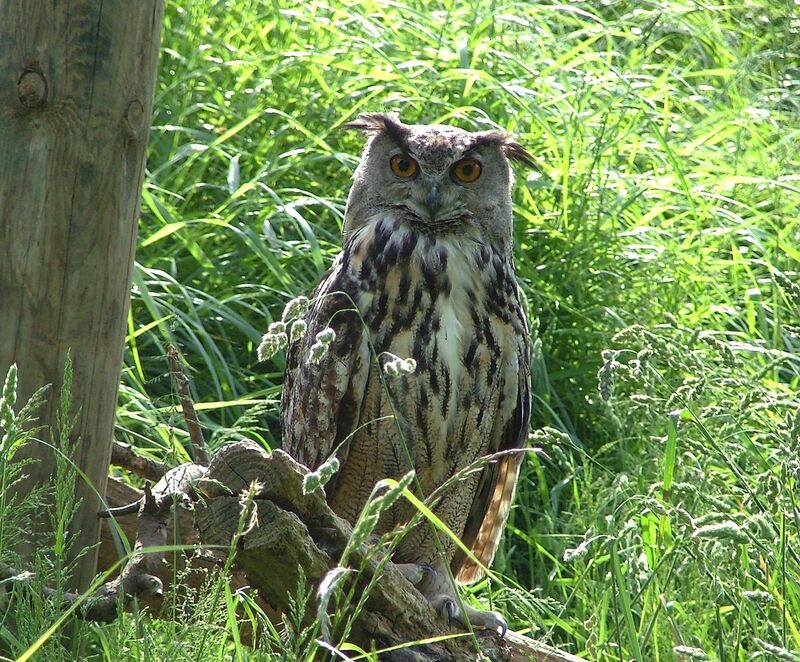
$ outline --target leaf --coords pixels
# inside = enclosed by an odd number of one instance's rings
[[[624,625],[624,630],[627,635],[631,649],[634,654],[635,659],[640,660],[646,659],[642,654],[638,638],[638,634],[635,626],[627,584],[625,583],[617,550],[617,541],[613,539],[610,543],[611,553],[611,566],[622,613]]]
[[[667,499],[671,491],[674,474],[677,450],[677,427],[676,425],[677,415],[670,413],[667,418],[667,441],[665,451],[665,455],[663,477],[663,492]]]

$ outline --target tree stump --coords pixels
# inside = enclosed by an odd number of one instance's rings
[[[414,587],[388,560],[385,551],[375,544],[363,544],[349,555],[347,569],[337,569],[338,560],[352,533],[351,525],[331,511],[320,488],[304,495],[303,478],[309,471],[280,449],[269,453],[253,442],[241,441],[219,450],[197,488],[206,495],[195,507],[195,523],[203,543],[227,545],[237,536],[236,567],[246,575],[249,584],[274,607],[284,611],[290,608],[289,599],[296,595],[301,568],[307,583],[323,587],[337,574],[345,574],[356,600],[364,596],[360,610],[345,636],[341,631],[328,632],[334,645],[341,636],[367,650],[396,649],[381,655],[381,659],[430,661],[479,659],[481,655],[500,662],[520,662],[524,660],[573,662],[580,659],[510,632],[502,639],[492,632],[476,632],[474,636],[447,625]],[[241,494],[250,490],[252,484],[256,485],[253,504],[257,524],[241,533],[242,500]],[[309,607],[308,619],[326,615],[317,602]],[[317,591],[317,601],[324,591]]]

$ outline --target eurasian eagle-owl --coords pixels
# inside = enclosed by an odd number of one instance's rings
[[[511,159],[531,164],[531,157],[503,131],[470,132],[444,125],[406,125],[392,115],[366,114],[348,125],[369,135],[346,206],[342,250],[316,290],[306,317],[307,333],[289,348],[282,406],[284,448],[313,470],[335,453],[341,468],[325,488],[329,503],[340,516],[354,522],[378,480],[417,471],[413,489],[424,500],[451,477],[485,455],[521,447],[526,441],[530,414],[529,335],[512,260]],[[485,566],[492,562],[509,513],[522,454],[507,453],[440,490],[432,509]],[[481,577],[481,568],[424,519],[403,534],[393,558],[441,613],[503,632],[506,625],[499,613],[460,608],[447,566],[458,581],[468,583]],[[386,532],[409,521],[416,511],[403,499],[382,515],[376,533]],[[336,337],[318,364],[307,360],[316,334],[330,326]],[[385,366],[397,358],[415,360],[415,371],[390,377]]]

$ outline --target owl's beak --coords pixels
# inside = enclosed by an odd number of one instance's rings
[[[435,219],[437,211],[440,209],[442,200],[438,184],[434,183],[429,190],[425,200],[425,204],[430,216],[431,221]]]

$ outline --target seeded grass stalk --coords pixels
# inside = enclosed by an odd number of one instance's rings
[[[58,578],[57,590],[62,592],[64,585],[62,578],[68,579],[71,574],[71,568],[66,562],[71,547],[67,527],[80,505],[75,499],[74,487],[77,476],[76,468],[72,457],[79,439],[71,439],[77,420],[78,412],[73,412],[71,397],[73,374],[71,352],[67,352],[57,418],[57,435],[53,435],[56,443],[54,485],[53,491],[54,501],[53,508],[49,510],[50,527],[53,532],[53,549],[55,565],[52,574]],[[80,549],[77,556],[71,563],[78,563],[85,551]],[[62,596],[58,593],[55,599],[57,605],[60,601]]]
[[[216,579],[216,583],[209,608],[211,613],[217,613],[220,602],[224,599],[226,608],[227,624],[231,625],[231,612],[233,609],[233,629],[236,633],[233,637],[236,643],[238,639],[238,627],[235,616],[235,609],[232,605],[228,581],[238,545],[242,537],[257,525],[257,516],[254,501],[260,487],[254,482],[248,490],[240,495],[240,504],[241,510],[236,531],[231,541],[223,569]],[[199,646],[198,657],[202,657],[208,637],[208,631],[204,631]]]
[[[68,353],[64,369],[56,429],[48,431],[54,443],[38,438],[45,428],[35,425],[36,411],[43,403],[44,387],[35,392],[16,415],[13,410],[17,397],[17,367],[12,364],[7,374],[0,403],[0,429],[3,433],[0,449],[0,483],[4,487],[0,504],[0,558],[19,566],[13,543],[23,539],[31,543],[30,515],[45,506],[50,524],[50,532],[35,539],[36,547],[32,556],[26,560],[33,567],[22,572],[21,576],[11,581],[14,596],[4,606],[6,615],[16,612],[15,633],[6,628],[0,629],[0,651],[12,648],[21,652],[21,661],[38,652],[44,659],[59,659],[59,642],[51,642],[50,638],[92,591],[88,591],[64,611],[63,598],[67,588],[72,568],[88,550],[80,550],[71,563],[67,563],[67,556],[70,552],[69,535],[66,527],[79,504],[75,502],[75,483],[80,478],[94,489],[85,473],[75,465],[72,456],[77,440],[70,439],[76,420],[72,410],[72,360]],[[33,490],[18,503],[8,503],[6,490],[22,473],[31,460],[18,461],[14,456],[23,443],[37,444],[46,452],[55,455],[53,482]],[[54,589],[51,596],[43,598],[35,593],[45,585]],[[57,616],[56,622],[39,637],[37,631]],[[17,590],[14,584],[21,582],[31,586]],[[25,640],[36,639],[28,646]],[[40,650],[48,643],[53,644],[44,650]]]
[[[13,363],[7,371],[0,396],[0,481],[0,551],[5,552],[10,549],[20,540],[24,533],[19,524],[33,508],[38,492],[31,495],[31,503],[10,503],[8,498],[10,487],[21,477],[26,463],[14,457],[23,444],[34,438],[41,429],[35,425],[35,411],[42,404],[46,386],[39,390],[15,413],[14,408],[17,401],[17,366]]]

